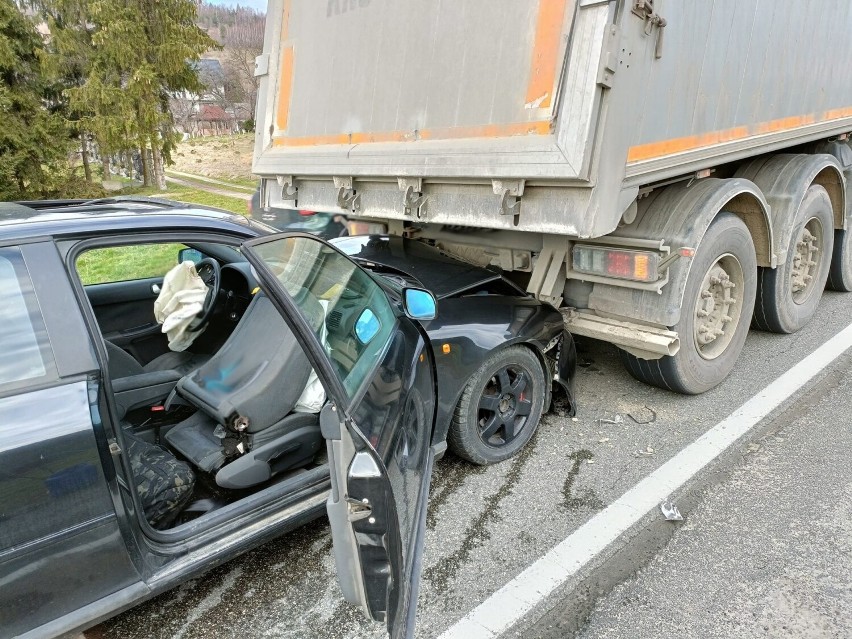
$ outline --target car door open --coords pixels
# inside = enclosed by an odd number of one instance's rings
[[[259,281],[302,344],[330,399],[320,414],[321,431],[327,442],[332,489],[327,505],[339,581],[347,600],[360,606],[371,619],[386,622],[392,638],[413,636],[429,481],[435,454],[432,439],[435,410],[435,377],[433,357],[425,333],[410,317],[426,321],[435,316],[435,299],[426,291],[394,297],[377,279],[327,243],[307,234],[283,234],[251,240],[243,245],[243,252],[256,270]],[[311,317],[321,310],[322,318]]]

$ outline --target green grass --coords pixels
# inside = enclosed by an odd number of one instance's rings
[[[79,275],[84,285],[158,277],[162,276],[177,264],[178,251],[186,247],[180,244],[170,243],[168,244],[154,244],[122,246],[92,249],[82,254],[77,260],[76,266]]]
[[[149,278],[154,277],[161,277],[177,263],[177,253],[184,245],[171,243],[124,246],[95,249],[83,253],[77,260],[77,270],[84,285]],[[242,215],[247,215],[248,210],[246,200],[213,194],[199,189],[192,189],[177,185],[170,185],[165,192],[155,188],[133,187],[123,189],[119,194],[149,196],[214,207]]]
[[[216,188],[225,188],[229,187],[249,191],[255,191],[258,187],[259,179],[253,178],[242,178],[233,176],[207,175],[195,174],[184,171],[179,172],[169,171],[167,168],[166,173],[178,179]]]
[[[243,216],[248,215],[248,205],[246,200],[215,194],[199,189],[194,189],[178,185],[169,185],[165,192],[153,187],[129,188],[122,190],[121,195],[137,195],[155,197],[219,208]]]
[[[227,183],[234,186],[255,190],[258,186],[259,180],[254,178],[223,177],[214,175],[213,178],[214,179]]]
[[[191,189],[180,186],[178,187],[170,188],[167,193],[161,197],[178,201],[191,203],[223,209],[241,215],[247,215],[248,211],[247,201],[240,199],[211,193],[198,189]]]

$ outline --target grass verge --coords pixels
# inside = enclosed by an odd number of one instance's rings
[[[248,205],[246,200],[215,194],[199,189],[190,188],[180,185],[169,185],[165,192],[155,188],[130,188],[122,190],[121,195],[136,195],[156,197],[217,208],[244,216],[248,214]]]

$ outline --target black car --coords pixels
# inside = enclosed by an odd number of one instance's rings
[[[248,212],[251,218],[259,220],[278,231],[293,232],[304,232],[313,234],[325,239],[330,239],[347,235],[348,231],[346,217],[342,215],[315,211],[304,209],[294,209],[275,207],[261,207],[261,190],[257,188],[248,203]]]
[[[329,243],[309,234],[275,234],[267,226],[225,213],[156,200],[112,199],[95,201],[0,204],[0,346],[0,635],[51,636],[88,627],[326,512],[331,522],[338,576],[345,596],[397,637],[412,635],[429,479],[434,461],[449,447],[476,464],[492,463],[513,455],[531,438],[555,388],[564,390],[573,408],[574,345],[557,310],[532,298],[497,273],[458,261],[426,243],[389,236],[345,237]],[[153,319],[167,293],[178,308],[191,297],[189,288],[174,291],[175,274],[186,266],[192,284],[201,276],[201,305],[182,332],[168,332]],[[192,344],[183,350],[169,350],[179,339]]]

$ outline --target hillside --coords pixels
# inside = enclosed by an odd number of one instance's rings
[[[168,168],[178,171],[216,178],[235,179],[251,179],[251,169],[254,140],[254,134],[241,134],[229,136],[192,138],[180,143],[171,156],[175,163]]]

